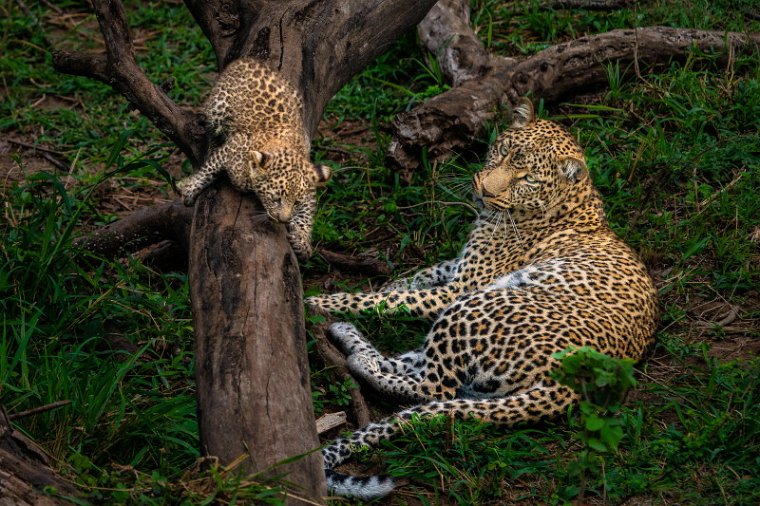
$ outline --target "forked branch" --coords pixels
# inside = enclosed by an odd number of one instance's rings
[[[194,165],[198,165],[205,154],[205,132],[201,116],[189,109],[177,106],[161,87],[151,82],[136,60],[134,46],[121,0],[93,0],[92,4],[104,39],[106,49],[105,53],[91,53],[60,51],[55,52],[53,56],[54,67],[61,72],[93,78],[110,85],[124,96],[147,117],[185,153]]]

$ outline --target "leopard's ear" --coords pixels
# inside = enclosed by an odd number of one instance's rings
[[[513,120],[510,128],[514,128],[521,129],[535,121],[535,111],[532,102],[526,97],[521,97],[513,110]]]
[[[307,172],[307,177],[311,183],[315,186],[322,186],[330,179],[331,175],[331,170],[328,165],[317,164],[319,165],[310,164],[311,170]]]
[[[251,159],[254,165],[260,167],[266,164],[268,157],[266,153],[258,151],[253,150],[250,154],[251,155]]]
[[[587,165],[582,157],[567,156],[560,159],[559,166],[561,174],[566,177],[569,182],[574,183],[583,180],[589,176]]]

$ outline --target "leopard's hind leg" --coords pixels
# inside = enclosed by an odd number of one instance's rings
[[[358,477],[343,474],[333,469],[350,459],[354,452],[365,447],[375,447],[382,441],[391,437],[416,416],[429,416],[438,415],[453,416],[461,419],[469,417],[510,427],[520,423],[533,422],[562,415],[569,406],[578,401],[578,393],[548,378],[532,386],[507,397],[487,399],[456,399],[443,401],[439,400],[430,402],[402,411],[395,416],[383,420],[356,431],[350,436],[336,440],[322,450],[328,488],[334,494],[367,500],[383,496],[393,491],[395,484],[392,478],[381,476]]]
[[[381,354],[361,333],[353,324],[345,322],[336,322],[330,326],[329,332],[332,339],[348,357],[355,355],[370,357],[376,362],[379,371],[396,375],[411,375],[420,373],[424,364],[424,356],[422,348],[407,352],[394,357],[387,357]]]

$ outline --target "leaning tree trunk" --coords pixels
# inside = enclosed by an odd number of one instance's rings
[[[235,191],[223,182],[214,185],[197,199],[190,238],[189,274],[196,341],[196,371],[201,450],[227,464],[243,454],[249,457],[244,468],[251,472],[268,470],[280,461],[301,454],[312,453],[272,470],[276,474],[287,473],[287,480],[299,485],[290,502],[298,502],[297,495],[319,502],[326,493],[318,441],[311,403],[300,278],[297,262],[287,242],[284,226],[253,219],[262,212],[256,201]],[[314,133],[327,101],[357,72],[388,48],[397,37],[417,24],[436,0],[293,0],[269,1],[261,0],[184,1],[212,44],[220,68],[241,57],[251,56],[264,61],[281,72],[302,93],[304,122],[309,135]],[[57,53],[53,59],[57,69],[105,81],[119,91],[182,149],[197,167],[205,157],[207,146],[200,116],[191,109],[177,106],[138,66],[123,7],[119,0],[92,0],[106,45],[105,54]]]

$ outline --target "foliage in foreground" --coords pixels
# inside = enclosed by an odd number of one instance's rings
[[[663,323],[658,346],[636,374],[638,384],[622,405],[590,399],[558,423],[506,431],[471,421],[425,420],[365,458],[412,483],[389,502],[435,504],[563,503],[581,499],[620,503],[631,498],[663,504],[754,504],[760,502],[760,361],[750,356],[722,360],[715,349],[758,340],[760,261],[753,233],[760,236],[760,153],[756,122],[760,114],[760,68],[756,54],[726,62],[695,53],[687,60],[635,76],[632,70],[610,66],[608,90],[543,109],[578,133],[614,228],[639,250],[658,279],[663,303]],[[126,210],[114,205],[114,195],[169,197],[160,171],[180,172],[171,150],[144,119],[129,115],[126,103],[101,84],[53,73],[43,31],[55,31],[52,14],[38,5],[33,20],[0,5],[4,54],[0,62],[4,99],[0,104],[0,131],[61,153],[71,168],[69,175],[39,172],[28,157],[10,161],[22,177],[3,180],[0,231],[0,401],[11,414],[67,398],[69,406],[15,421],[17,427],[45,446],[66,473],[90,494],[81,502],[117,504],[193,504],[281,501],[278,483],[242,479],[232,470],[199,467],[188,290],[185,275],[158,273],[135,260],[109,261],[75,249],[71,239],[83,229],[107,223]],[[471,150],[450,163],[426,167],[406,181],[383,166],[384,121],[445,88],[437,71],[420,57],[410,36],[345,87],[328,108],[327,119],[335,130],[368,128],[359,138],[326,137],[315,141],[316,158],[343,157],[335,179],[322,196],[314,239],[330,248],[359,251],[374,247],[401,271],[457,254],[473,214],[467,202],[467,182],[499,124]],[[657,2],[609,13],[574,10],[546,10],[533,1],[514,13],[505,2],[477,1],[472,20],[490,49],[507,53],[529,53],[582,33],[657,23],[717,29],[759,30],[757,21],[748,25],[731,2],[691,2],[689,9]],[[175,99],[196,102],[208,86],[210,51],[184,9],[156,4],[130,12],[133,23],[145,31],[147,49],[141,60],[157,81],[170,72],[176,77]],[[399,351],[414,346],[427,326],[411,318],[377,320],[360,316],[357,322],[384,350]],[[317,411],[340,409],[346,405],[348,384],[338,384],[314,356],[313,379]],[[80,31],[67,42],[90,48],[97,40],[92,16],[68,5]],[[306,284],[316,278],[347,287],[363,280],[339,279],[316,257],[304,266]],[[698,324],[710,305],[742,308],[733,325]],[[630,378],[629,368],[590,356],[592,379],[611,365],[614,378]],[[162,25],[184,30],[173,39],[156,29]]]

